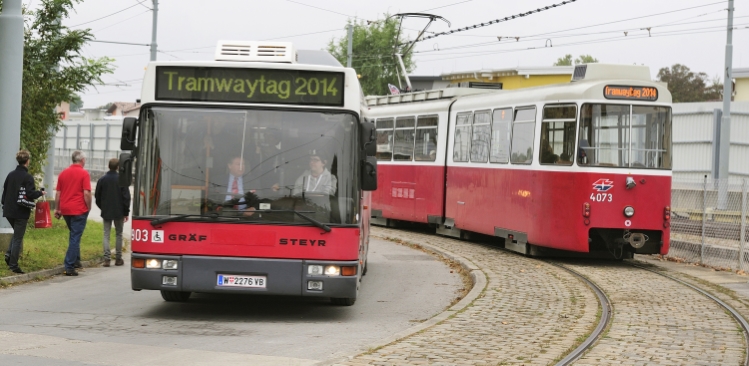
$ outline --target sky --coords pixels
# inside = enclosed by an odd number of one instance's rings
[[[549,66],[566,54],[589,54],[606,63],[647,65],[654,79],[660,69],[678,63],[723,80],[728,1],[693,0],[577,0],[564,5],[516,19],[418,42],[414,59],[417,66],[412,75],[438,75],[451,72],[518,67]],[[419,12],[443,16],[450,24],[438,20],[429,27],[430,32],[454,30],[526,12],[554,4],[560,4],[564,0],[530,0],[518,1],[496,0],[347,0],[159,0],[157,39],[159,60],[211,60],[218,40],[276,40],[293,42],[297,49],[324,49],[331,40],[346,37],[347,20],[372,21],[384,18],[384,14]],[[152,0],[82,0],[63,24],[75,29],[90,28],[97,41],[150,44],[152,24]],[[114,101],[132,102],[140,98],[142,77],[150,56],[149,47],[93,42],[84,47],[84,56],[92,58],[109,57],[115,59],[115,73],[103,76],[105,84],[90,88],[83,93],[84,108],[101,106]],[[749,2],[735,1],[733,44],[733,68],[749,67]],[[403,22],[404,33],[413,39],[428,20],[412,18]],[[41,0],[24,0],[25,4],[32,7]]]

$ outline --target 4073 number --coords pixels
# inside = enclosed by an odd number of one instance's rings
[[[602,193],[591,193],[590,200],[591,200],[595,202],[612,202],[613,200],[613,196],[612,194]]]

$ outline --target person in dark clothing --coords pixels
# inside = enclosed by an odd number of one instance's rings
[[[111,170],[98,180],[95,191],[95,203],[100,208],[104,226],[103,248],[104,252],[104,256],[103,267],[109,267],[111,259],[110,244],[110,236],[112,223],[115,227],[116,245],[115,252],[115,265],[120,266],[124,264],[122,257],[122,239],[124,222],[127,222],[129,217],[131,196],[128,187],[120,187],[118,183],[119,178],[117,173],[119,165],[119,161],[116,157],[109,160],[109,169]]]
[[[28,167],[30,160],[30,153],[26,150],[21,150],[16,154],[16,159],[19,164],[14,171],[10,172],[4,182],[2,196],[0,203],[2,203],[3,215],[7,219],[14,231],[9,248],[5,254],[5,261],[11,271],[20,274],[24,273],[18,264],[18,262],[27,225],[30,215],[33,200],[38,198],[45,194],[43,188],[39,191],[36,190],[33,177],[28,172]]]

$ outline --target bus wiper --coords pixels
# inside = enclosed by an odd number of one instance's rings
[[[170,216],[152,220],[151,219],[150,224],[154,227],[168,222],[179,221],[183,219],[192,217],[209,218],[214,220],[219,218],[219,215],[216,213],[212,213],[208,215],[190,214],[186,214],[174,216]],[[226,217],[225,219],[238,220],[238,218],[232,218]]]
[[[330,232],[331,228],[327,225],[315,219],[305,215],[301,211],[293,210],[257,210],[253,212],[258,212],[262,213],[267,212],[292,212],[308,221],[317,227],[322,229],[326,232]],[[313,211],[305,211],[306,214]]]

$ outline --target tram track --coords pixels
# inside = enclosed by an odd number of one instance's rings
[[[577,336],[580,340],[565,351],[557,354],[559,358],[550,363],[557,365],[597,365],[601,364],[618,365],[623,363],[680,364],[718,363],[749,366],[749,323],[735,309],[708,292],[686,282],[636,263],[624,263],[555,259],[538,261],[564,271],[584,284],[597,299],[599,314],[594,318],[587,317],[588,331]],[[470,242],[471,246],[497,250],[508,260],[507,254],[514,253],[486,243]],[[419,240],[431,241],[442,237],[421,232],[426,235]],[[684,292],[684,286],[694,290]],[[528,360],[534,365],[538,360]]]

